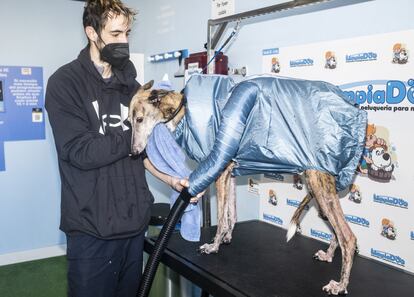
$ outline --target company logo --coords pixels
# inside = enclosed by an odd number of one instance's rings
[[[309,66],[313,66],[314,62],[313,59],[307,58],[303,59],[291,60],[290,63],[290,67],[298,67]]]
[[[346,220],[351,223],[359,225],[364,227],[368,227],[370,226],[370,222],[367,219],[360,217],[352,215],[347,215],[346,213],[345,218]]]
[[[101,125],[99,131],[100,134],[104,135],[107,127],[122,127],[123,132],[124,131],[129,130],[129,128],[125,123],[128,118],[129,108],[120,103],[120,115],[113,115],[103,114],[101,117]],[[98,119],[100,118],[99,109],[100,108],[97,100],[92,102],[92,104],[94,108],[97,115]]]
[[[408,207],[408,202],[400,198],[393,197],[380,195],[374,194],[373,197],[373,201],[379,203],[398,207],[407,209]]]
[[[366,89],[344,91],[344,93],[349,99],[351,101],[357,104],[377,104],[382,106],[365,106],[360,109],[378,111],[410,111],[408,110],[414,111],[414,107],[400,106],[390,106],[385,104],[396,105],[408,100],[412,104],[414,104],[414,79],[410,78],[407,82],[396,80],[391,80],[387,81],[383,80],[358,82],[347,84],[340,86],[343,89],[347,89],[358,86],[366,85]],[[374,89],[374,85],[384,85],[385,88]]]
[[[414,231],[411,231],[410,234],[411,240],[414,240]]]
[[[284,181],[284,176],[280,174],[272,172],[268,172],[270,173],[266,173],[265,172],[264,177],[272,179],[279,181]]]
[[[359,53],[346,55],[346,61],[347,63],[354,62],[360,62],[377,60],[377,54],[373,52],[362,52],[364,53]]]
[[[406,64],[408,61],[408,56],[409,58],[408,51],[405,45],[400,43],[396,43],[393,47],[393,58],[392,63],[397,64]]]
[[[268,203],[270,203],[272,205],[276,206],[278,204],[278,200],[276,194],[276,192],[272,189],[270,189],[268,195]]]
[[[383,218],[381,222],[382,227],[381,234],[383,236],[388,239],[393,240],[395,240],[397,235],[397,231],[395,225],[393,224],[395,223],[390,220],[386,218]]]
[[[332,51],[329,51],[325,52],[325,68],[330,69],[335,69],[337,65],[336,56],[335,58],[335,53]]]
[[[297,189],[298,190],[302,190],[303,188],[303,182],[301,176],[298,174],[294,174],[293,177],[293,187]]]
[[[331,234],[321,231],[313,229],[311,229],[311,233],[310,231],[311,236],[322,239],[328,241],[330,241],[332,238],[332,234]]]
[[[279,54],[279,48],[270,48],[268,49],[263,49],[262,51],[262,55],[272,55]]]
[[[271,73],[279,73],[280,71],[280,65],[279,61],[277,57],[272,57],[271,62]]]
[[[263,214],[263,219],[277,224],[279,225],[283,225],[283,220],[280,218],[276,216],[264,213]]]
[[[387,252],[376,250],[372,248],[371,249],[371,256],[374,257],[390,262],[404,267],[405,265],[405,260],[402,258],[398,256],[391,254]]]
[[[362,200],[362,195],[359,186],[355,184],[351,184],[349,188],[350,192],[349,193],[349,200],[353,201],[355,203],[360,204]],[[362,170],[359,165],[358,169],[359,171],[363,171]]]
[[[290,199],[286,199],[286,204],[293,207],[298,208],[301,202],[302,201]],[[309,210],[309,205],[307,205],[303,208],[306,210]]]

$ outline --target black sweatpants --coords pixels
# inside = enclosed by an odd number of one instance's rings
[[[68,285],[68,297],[135,297],[137,293],[142,272],[144,232],[142,234],[126,239],[104,240],[85,234],[67,235]]]

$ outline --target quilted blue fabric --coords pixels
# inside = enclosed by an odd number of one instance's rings
[[[327,82],[284,78],[272,76],[259,76],[248,79],[236,84],[230,77],[217,75],[193,75],[185,87],[185,94],[187,98],[186,115],[179,124],[175,132],[176,141],[185,149],[189,156],[200,164],[191,174],[189,192],[194,195],[202,191],[213,183],[231,160],[237,162],[232,174],[236,176],[269,172],[280,173],[300,173],[307,169],[315,169],[332,174],[336,179],[336,186],[339,191],[351,184],[364,147],[367,113],[355,106],[339,88]]]

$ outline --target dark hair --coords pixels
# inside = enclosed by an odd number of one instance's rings
[[[83,25],[85,29],[88,26],[92,26],[99,35],[104,27],[108,19],[111,15],[123,15],[126,17],[128,24],[131,24],[134,19],[137,12],[131,8],[127,7],[119,0],[87,0],[84,8],[83,19]]]

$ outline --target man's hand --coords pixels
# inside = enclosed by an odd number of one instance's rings
[[[188,188],[189,187],[189,183],[188,178],[179,179],[179,178],[171,176],[171,179],[170,186],[177,191],[180,192],[182,191],[184,187]],[[190,199],[190,203],[197,203],[200,198],[205,194],[205,191],[203,191]]]

